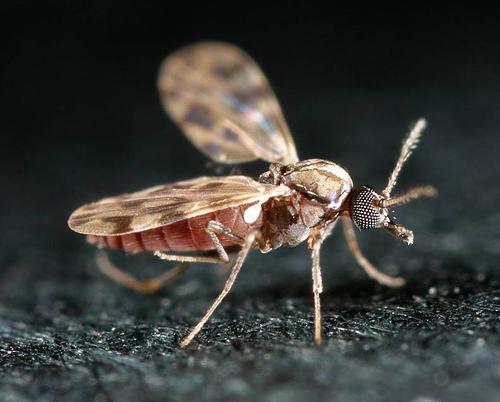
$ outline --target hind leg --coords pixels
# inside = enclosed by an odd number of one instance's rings
[[[224,237],[241,246],[245,240],[232,232],[216,221],[210,221],[205,229],[213,243],[214,247],[218,254],[218,257],[206,255],[182,255],[170,254],[157,250],[153,254],[163,260],[181,262],[177,266],[156,277],[147,279],[139,279],[115,266],[104,252],[99,252],[96,257],[97,263],[102,273],[119,284],[142,293],[152,293],[156,292],[173,280],[185,273],[190,264],[195,263],[226,264],[230,261],[226,251],[222,245],[218,236]]]
[[[189,263],[180,263],[173,268],[156,277],[145,279],[139,279],[115,266],[104,252],[99,252],[96,257],[97,263],[101,272],[116,282],[126,287],[130,288],[139,292],[148,294],[155,293],[170,282],[184,274],[189,267]]]

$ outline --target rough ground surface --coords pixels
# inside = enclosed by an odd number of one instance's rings
[[[204,311],[224,281],[225,271],[209,266],[193,267],[183,279],[154,295],[140,295],[116,285],[97,272],[92,248],[65,227],[68,214],[80,204],[107,195],[214,172],[162,114],[154,89],[154,74],[163,54],[196,37],[186,33],[166,45],[158,33],[154,45],[147,35],[140,41],[115,27],[103,36],[105,23],[93,20],[97,30],[94,36],[70,22],[64,29],[77,32],[62,39],[18,42],[7,49],[10,64],[3,65],[2,100],[8,107],[2,133],[6,155],[2,158],[0,241],[0,401],[260,401],[285,402],[326,400],[333,401],[495,401],[500,394],[500,201],[498,68],[491,55],[500,48],[473,37],[469,42],[457,41],[455,54],[451,34],[441,48],[423,31],[422,44],[411,42],[421,52],[431,44],[430,59],[413,50],[381,68],[377,56],[363,58],[371,48],[315,38],[315,23],[307,36],[319,48],[310,48],[300,32],[295,35],[297,64],[290,65],[288,51],[270,40],[266,49],[252,35],[239,37],[269,73],[286,111],[302,157],[325,157],[344,164],[356,183],[381,188],[393,163],[402,136],[410,122],[423,114],[430,123],[421,145],[402,174],[399,190],[414,184],[431,183],[441,191],[438,199],[419,201],[397,210],[397,218],[415,231],[415,246],[406,247],[378,230],[359,234],[366,255],[387,273],[404,275],[408,283],[403,289],[386,289],[370,281],[351,259],[338,230],[326,244],[321,256],[326,288],[323,298],[325,346],[312,345],[312,306],[309,256],[305,247],[279,250],[267,255],[251,254],[233,291],[189,349],[181,350],[177,343]],[[111,257],[129,271],[146,278],[162,271],[167,265],[147,256],[125,257],[116,252]],[[262,163],[242,167],[244,173],[256,175],[266,167]],[[199,36],[239,40],[219,32],[201,30]],[[483,48],[490,62],[478,62]],[[401,47],[388,47],[398,56]],[[346,57],[356,51],[359,59]],[[383,36],[379,48],[389,40]]]
[[[119,288],[96,275],[84,272],[69,274],[46,267],[35,275],[24,263],[12,267],[11,275],[3,275],[0,360],[2,381],[2,401],[88,400],[111,401],[138,400],[238,400],[299,401],[312,396],[326,400],[352,401],[363,400],[397,400],[420,401],[436,400],[473,401],[479,389],[484,401],[498,396],[500,347],[498,339],[500,304],[500,279],[487,268],[468,266],[459,261],[436,262],[433,269],[425,259],[414,260],[418,270],[409,276],[410,283],[404,290],[388,291],[359,278],[331,287],[324,298],[326,346],[318,348],[311,344],[311,306],[307,276],[290,271],[291,258],[274,263],[284,270],[284,275],[270,275],[261,269],[261,275],[248,272],[242,275],[241,284],[192,346],[185,350],[178,349],[177,343],[209,301],[216,288],[199,279],[190,279],[177,288],[155,296],[139,296]]]

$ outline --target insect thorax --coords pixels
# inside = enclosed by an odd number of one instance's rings
[[[262,233],[261,251],[268,251],[284,245],[294,246],[307,239],[312,228],[337,218],[352,187],[352,181],[347,171],[335,163],[318,159],[312,159],[299,162],[293,165],[271,164],[269,171],[261,175],[259,181],[266,183],[289,186],[292,191],[290,196],[272,198],[263,205],[264,219],[264,225]]]

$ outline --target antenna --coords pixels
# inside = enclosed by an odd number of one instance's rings
[[[424,130],[427,124],[426,119],[420,118],[415,124],[410,131],[406,138],[404,139],[398,160],[390,176],[389,177],[388,182],[385,188],[381,194],[384,198],[390,198],[390,195],[395,185],[396,185],[398,176],[402,168],[418,144],[423,130]]]

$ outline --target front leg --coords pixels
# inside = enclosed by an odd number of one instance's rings
[[[323,291],[323,284],[320,263],[320,251],[323,241],[329,236],[335,225],[335,221],[327,226],[315,229],[311,234],[308,240],[308,246],[311,251],[312,267],[313,294],[314,298],[314,341],[319,346],[322,342],[322,328],[321,303],[320,296]]]
[[[355,234],[354,228],[349,219],[343,217],[342,222],[344,234],[348,247],[358,263],[370,277],[374,279],[381,284],[390,287],[401,287],[406,283],[403,277],[393,277],[383,273],[378,270],[362,253]]]

